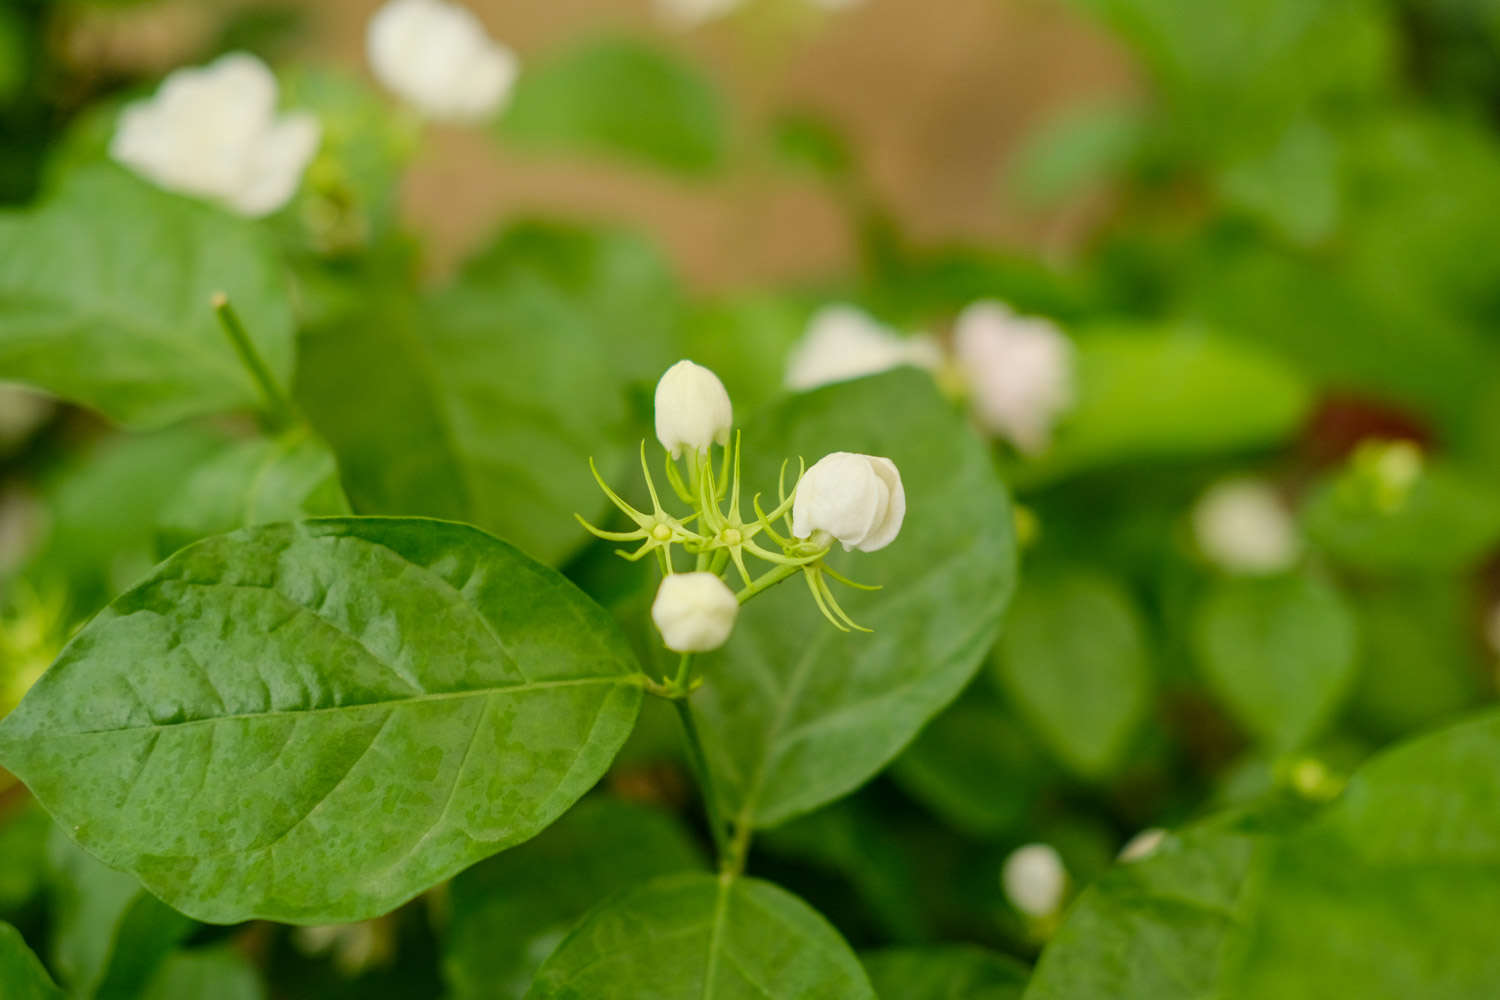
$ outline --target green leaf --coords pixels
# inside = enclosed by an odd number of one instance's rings
[[[50,527],[33,556],[23,568],[23,574],[41,593],[66,592],[74,617],[85,618],[103,606],[110,597],[142,579],[159,559],[156,526],[161,512],[170,502],[195,467],[223,449],[226,438],[217,432],[190,424],[143,435],[115,435],[96,441],[68,456],[44,478],[40,494]]]
[[[1477,889],[1500,879],[1500,826],[1493,806],[1500,797],[1500,713],[1492,713],[1403,744],[1371,760],[1352,779],[1343,796],[1305,824],[1249,830],[1232,819],[1214,821],[1167,842],[1150,859],[1117,868],[1078,899],[1038,965],[1026,1000],[1186,1000],[1208,996],[1237,1000],[1358,997],[1362,1000],[1458,1000],[1486,995],[1500,978],[1500,954],[1494,947],[1492,929],[1500,920],[1500,896]]]
[[[63,1000],[64,994],[53,984],[39,960],[26,944],[18,931],[8,923],[0,923],[0,995],[9,1000]]]
[[[0,914],[10,913],[30,901],[41,889],[45,872],[48,841],[54,825],[44,810],[32,804],[0,818]],[[11,779],[0,776],[0,787]]]
[[[158,517],[162,550],[170,552],[202,538],[260,524],[350,513],[348,503],[342,494],[335,461],[327,446],[302,427],[277,438],[263,438],[239,442],[200,464],[181,483]]]
[[[76,995],[123,1000],[136,998],[168,953],[192,931],[194,923],[150,895],[134,876],[108,868],[71,842],[54,825],[49,852],[53,928],[52,965]]]
[[[704,716],[704,737],[726,811],[740,823],[766,828],[839,797],[875,775],[966,685],[993,643],[1014,582],[1014,546],[1008,497],[993,470],[988,451],[922,373],[907,370],[832,386],[787,400],[744,427],[745,479],[750,491],[774,489],[783,457],[804,457],[809,465],[829,452],[843,450],[890,457],[900,470],[909,505],[902,533],[888,548],[873,554],[837,552],[829,559],[841,573],[884,589],[870,594],[842,588],[839,599],[855,620],[875,630],[872,634],[839,632],[821,618],[803,581],[791,579],[747,605],[726,648],[701,659],[701,674],[708,680],[694,699]]]
[[[0,728],[0,756],[79,843],[111,866],[132,872],[165,901],[200,920],[223,923],[256,917],[303,923],[345,923],[383,913],[478,860],[539,833],[599,778],[630,731],[641,697],[636,661],[606,613],[559,576],[471,527],[422,520],[334,519],[256,528],[212,538],[179,553],[89,624]]]
[[[891,775],[906,792],[923,803],[949,825],[976,838],[989,839],[1018,832],[1056,770],[990,684],[977,683],[931,722],[892,765]]]
[[[1333,558],[1353,568],[1378,573],[1453,573],[1472,567],[1487,555],[1500,539],[1500,495],[1445,464],[1429,464],[1394,511],[1368,502],[1357,481],[1358,471],[1351,466],[1315,490],[1302,512],[1309,537]]]
[[[1219,581],[1196,613],[1192,637],[1197,660],[1213,690],[1240,723],[1259,740],[1276,750],[1291,750],[1311,740],[1329,722],[1349,690],[1356,671],[1357,622],[1336,588],[1311,574],[1264,579],[1237,578]]]
[[[604,39],[584,43],[529,67],[518,82],[510,104],[497,126],[502,140],[515,146],[596,154],[636,162],[680,174],[701,175],[717,169],[725,155],[728,128],[723,98],[708,78],[672,54],[645,43],[627,39]]]
[[[768,996],[836,1000],[875,1000],[861,965],[835,930],[806,904],[776,886],[758,880],[718,878],[705,874],[670,875],[609,899],[588,915],[544,964],[526,1000],[759,1000]]]
[[[925,947],[901,948],[863,953],[861,958],[877,995],[886,1000],[1019,1000],[1028,978],[1029,970],[1014,959],[974,946],[963,944]]]
[[[704,868],[699,850],[672,819],[657,810],[608,799],[585,800],[531,843],[483,862],[456,878],[451,885],[452,922],[445,938],[444,975],[455,998],[522,998],[540,965],[578,920],[606,896],[660,876]]]
[[[1109,775],[1120,763],[1147,708],[1152,684],[1143,624],[1127,591],[1110,577],[1089,569],[1071,568],[1029,574],[1019,592],[994,660],[994,675],[1027,721],[1061,763],[1080,775],[1094,779]]]
[[[1310,406],[1311,392],[1301,378],[1277,359],[1245,343],[1187,330],[1140,329],[1101,331],[1082,336],[1077,343],[1077,407],[1065,416],[1052,450],[1019,472],[1029,482],[1049,479],[1088,468],[1151,459],[1212,455],[1270,445],[1290,436],[1301,424]]]
[[[1095,185],[1109,181],[1126,169],[1138,154],[1146,131],[1145,113],[1138,106],[1117,104],[1087,104],[1065,109],[1027,137],[1009,165],[1010,182],[1029,203],[1054,208],[1070,198],[1076,198]]]
[[[297,396],[337,456],[350,502],[361,513],[420,515],[464,521],[494,532],[545,563],[560,563],[588,538],[572,515],[601,515],[608,504],[589,475],[588,458],[598,457],[607,475],[616,463],[605,459],[633,457],[640,429],[632,403],[636,380],[655,379],[671,358],[666,351],[670,281],[640,244],[619,236],[588,237],[532,227],[515,231],[475,263],[461,284],[421,302],[382,301],[365,314],[304,337]]]
[[[293,365],[293,329],[286,285],[275,247],[260,228],[211,206],[163,192],[115,168],[99,166],[70,173],[56,193],[36,209],[0,216],[0,377],[29,382],[134,426],[158,426],[193,415],[259,407],[262,396],[220,327],[209,300],[218,291],[229,296],[271,372],[287,385]]]
[[[140,996],[141,1000],[259,1000],[264,1000],[267,993],[255,968],[247,958],[227,947],[178,952],[168,958]]]

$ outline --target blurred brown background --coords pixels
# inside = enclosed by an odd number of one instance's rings
[[[1137,88],[1126,54],[1063,0],[867,0],[839,13],[821,14],[795,0],[759,0],[754,9],[686,32],[668,27],[646,0],[468,0],[494,36],[518,51],[523,61],[594,33],[614,31],[657,37],[687,53],[723,87],[736,113],[740,141],[747,141],[774,113],[788,109],[815,111],[836,123],[851,141],[877,198],[900,219],[903,229],[919,241],[973,240],[1025,247],[1054,258],[1075,243],[1098,206],[1076,205],[1054,213],[1022,206],[1004,187],[1001,170],[1019,142],[1049,115],[1078,101],[1129,93]],[[726,177],[696,184],[612,164],[508,153],[479,131],[438,127],[407,180],[402,199],[411,225],[431,239],[433,267],[440,273],[510,214],[530,210],[620,221],[652,231],[690,282],[705,288],[733,287],[844,272],[851,263],[850,235],[834,201],[812,181],[742,165]],[[190,2],[117,15],[87,43],[133,54],[158,53],[165,71],[173,62],[174,43],[210,22],[209,4]],[[380,0],[329,0],[304,4],[310,20],[306,56],[364,72],[363,29]]]

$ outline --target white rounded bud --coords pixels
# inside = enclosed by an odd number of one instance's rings
[[[1157,851],[1165,839],[1167,831],[1158,827],[1152,827],[1140,831],[1125,844],[1118,854],[1118,861],[1122,863],[1133,863],[1149,857]]]
[[[520,70],[515,53],[491,40],[477,17],[465,7],[442,0],[391,0],[372,17],[367,28],[367,53],[372,71],[382,84],[429,119],[452,121],[477,121],[494,115],[507,100]]]
[[[183,194],[213,199],[246,216],[257,217],[273,213],[291,200],[322,139],[318,119],[309,113],[276,114],[277,84],[271,71],[256,56],[233,52],[204,67],[178,69],[167,76],[152,98],[128,104],[121,114],[109,149],[110,157],[164,189]]]
[[[1275,491],[1268,483],[1250,477],[1222,481],[1210,487],[1197,502],[1192,513],[1193,532],[1197,546],[1207,559],[1226,571],[1250,575],[1267,575],[1285,571],[1293,565],[1300,554],[1301,544],[1294,522]]]
[[[954,352],[972,396],[977,419],[990,431],[1010,441],[1020,451],[1033,455],[1047,449],[1057,419],[1074,401],[1072,344],[1054,324],[1043,319],[1018,316],[998,302],[979,302],[966,308],[955,323]]]
[[[1048,916],[1056,912],[1062,904],[1067,882],[1066,870],[1058,852],[1050,845],[1035,843],[1023,846],[1010,854],[1003,865],[1002,882],[1005,894],[1015,908],[1028,916],[1039,918]]]
[[[844,452],[826,455],[810,468],[798,483],[792,511],[794,536],[803,539],[820,530],[840,541],[846,550],[854,548],[871,553],[891,543],[900,531],[906,510],[904,489],[897,466],[887,458]]]
[[[724,385],[711,370],[687,360],[682,360],[670,367],[659,380],[655,393],[655,426],[658,439],[674,458],[680,456],[684,449],[705,453],[715,443],[727,446],[733,421],[732,405]]]
[[[668,649],[679,652],[707,652],[721,647],[731,634],[739,609],[739,603],[734,593],[717,575],[706,572],[669,574],[662,581],[652,607],[652,617]]]
[[[934,371],[942,364],[942,355],[936,343],[927,336],[904,336],[883,326],[861,311],[845,304],[823,308],[813,316],[804,335],[789,356],[785,384],[791,390],[804,391],[823,385],[875,374],[905,365]]]

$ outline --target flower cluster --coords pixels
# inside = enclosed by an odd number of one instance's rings
[[[733,408],[723,384],[712,371],[684,359],[661,377],[655,393],[655,427],[665,454],[665,477],[677,499],[693,509],[680,518],[665,509],[642,442],[640,458],[651,510],[638,510],[614,492],[590,463],[596,480],[612,503],[636,525],[632,531],[606,531],[578,518],[592,534],[610,541],[640,543],[622,556],[633,561],[654,554],[664,575],[651,614],[668,648],[685,654],[719,648],[730,635],[741,603],[800,572],[819,610],[837,629],[866,631],[843,610],[830,587],[829,579],[866,590],[829,567],[824,560],[834,544],[870,553],[891,544],[900,530],[906,511],[905,491],[896,465],[887,458],[844,452],[831,453],[800,472],[789,491],[786,485],[787,462],[783,462],[776,505],[767,512],[758,493],[749,502],[755,516],[747,521],[743,513],[740,438],[733,434]],[[673,549],[678,546],[695,562],[691,572],[678,572]],[[771,565],[766,571],[753,574],[747,556]],[[741,587],[733,591],[723,577],[732,569]],[[713,448],[723,452],[716,464]]]

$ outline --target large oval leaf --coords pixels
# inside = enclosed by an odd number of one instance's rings
[[[849,382],[787,400],[744,430],[746,483],[774,491],[782,456],[804,456],[810,465],[827,452],[842,450],[889,456],[901,470],[909,504],[905,524],[894,544],[875,554],[837,552],[831,559],[843,573],[885,589],[872,594],[843,590],[840,599],[856,620],[876,630],[871,634],[838,632],[819,615],[805,586],[795,578],[748,604],[727,647],[702,661],[707,682],[694,700],[706,716],[705,736],[727,809],[743,825],[770,826],[845,794],[880,770],[966,684],[994,642],[1015,578],[1009,499],[992,468],[989,453],[923,374],[907,371]]]
[[[260,405],[259,391],[221,329],[209,300],[218,291],[229,295],[270,371],[287,384],[293,364],[293,325],[285,278],[273,243],[261,228],[206,204],[168,194],[110,166],[78,170],[37,210],[0,216],[0,377],[34,383],[132,425],[160,425],[188,416]]]
[[[225,923],[255,917],[310,923],[346,922],[380,914],[492,852],[524,840],[550,823],[599,778],[630,731],[642,697],[635,659],[606,613],[559,576],[476,529],[422,519],[334,519],[257,528],[211,538],[179,553],[85,628],[0,729],[0,760],[24,780],[77,841],[110,865],[131,871],[164,900],[199,919]]]
[[[664,877],[607,900],[586,917],[540,970],[526,1000],[762,1000],[767,997],[795,997],[804,1000],[874,1000],[875,996],[855,956],[835,930],[805,903],[774,885],[757,880],[718,878],[703,873]]]

